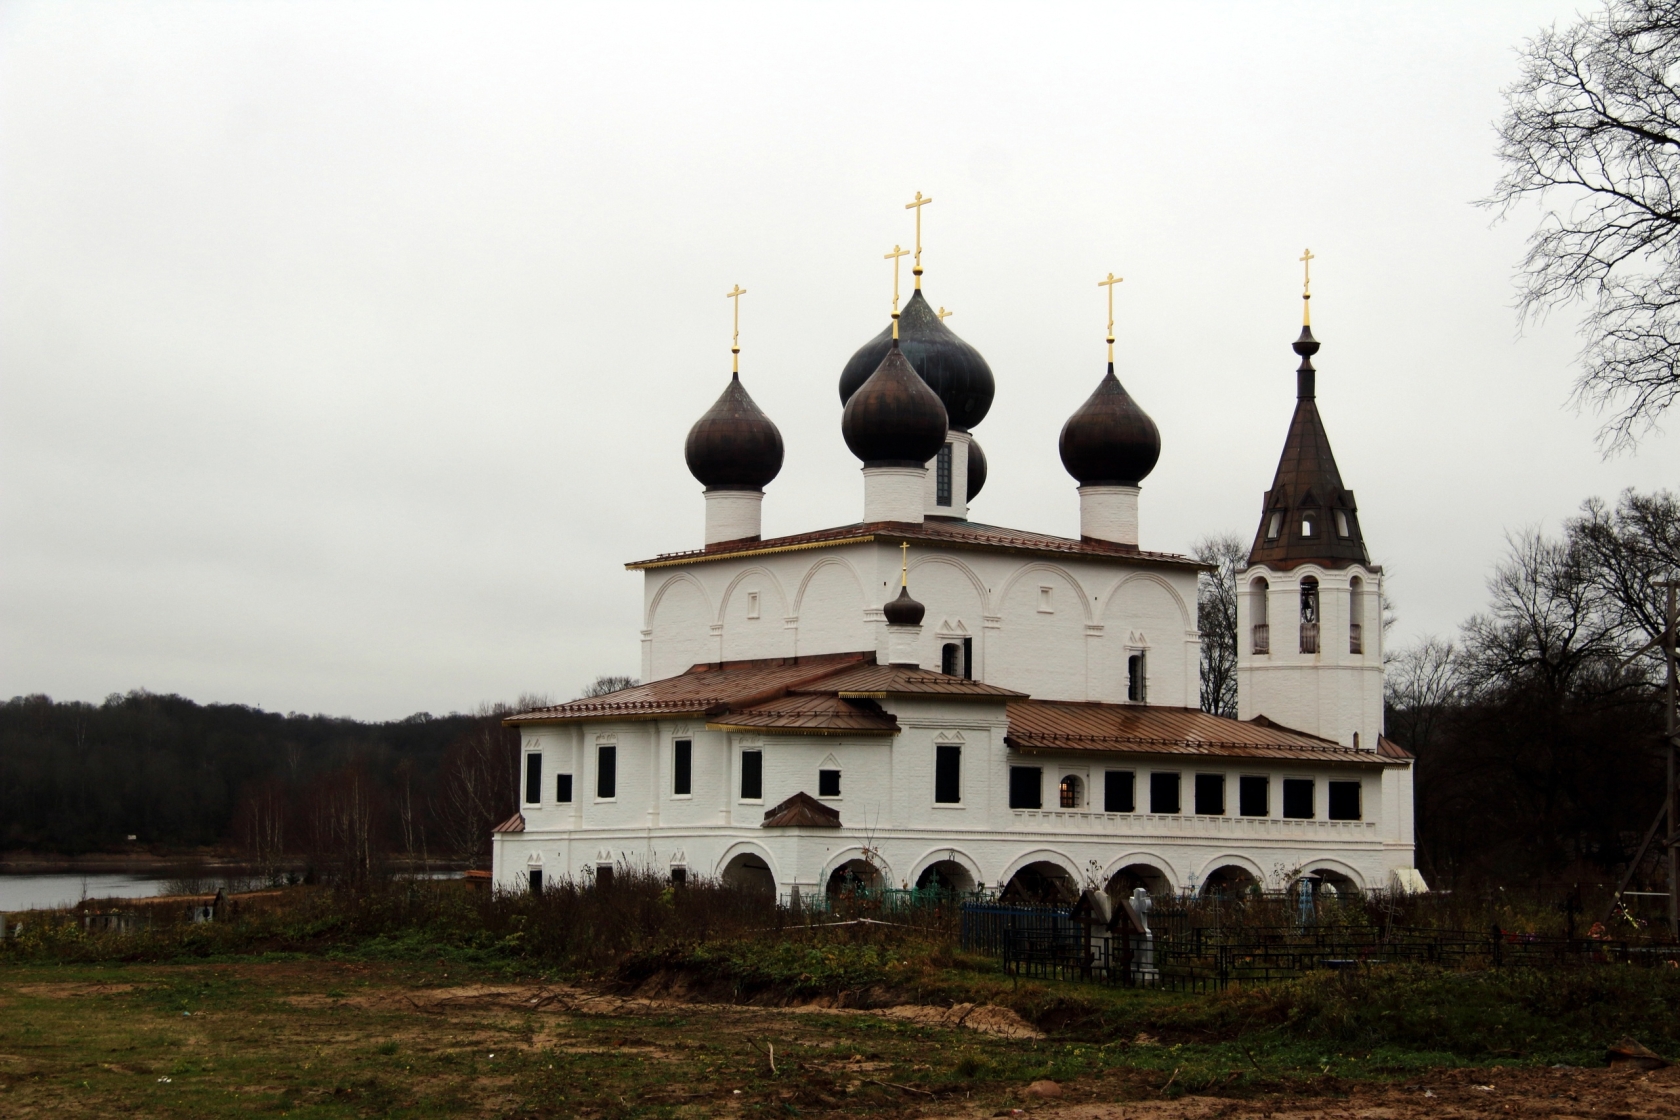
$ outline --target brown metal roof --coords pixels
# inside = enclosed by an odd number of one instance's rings
[[[525,821],[522,813],[516,812],[512,817],[493,828],[491,833],[522,833],[525,829]]]
[[[864,663],[844,670],[809,686],[800,686],[799,691],[818,689],[845,697],[882,698],[895,695],[924,695],[997,701],[1015,698],[1026,699],[1026,694],[978,681],[913,667]]]
[[[1385,736],[1379,736],[1377,753],[1386,758],[1408,762],[1415,759],[1414,755],[1396,742]]]
[[[732,706],[746,706],[785,695],[791,687],[814,682],[877,656],[873,651],[801,657],[697,664],[682,674],[606,694],[521,713],[503,721],[508,724],[564,722],[609,719],[654,719],[677,715],[695,715],[723,711]]]
[[[1023,700],[1008,704],[1009,726],[1005,744],[1016,750],[1090,750],[1150,754],[1293,759],[1378,765],[1390,764],[1375,751],[1355,750],[1316,736],[1286,728],[1264,720],[1239,721],[1188,708],[1157,706]]]
[[[785,800],[765,813],[762,827],[816,827],[837,828],[842,826],[839,811],[823,804],[801,791]]]
[[[724,542],[707,548],[659,555],[652,559],[627,563],[627,569],[640,570],[707,562],[727,557],[747,557],[774,553],[882,541],[896,543],[903,541],[943,544],[953,547],[1000,551],[1032,555],[1067,555],[1130,559],[1152,564],[1200,569],[1208,566],[1183,555],[1145,551],[1109,542],[1067,538],[952,519],[935,519],[920,523],[900,522],[862,523],[770,539]]]
[[[900,729],[896,719],[869,700],[848,700],[832,694],[802,692],[775,699],[740,710],[732,710],[716,716],[706,725],[709,730],[736,731],[766,730],[810,734],[850,734],[893,735]]]

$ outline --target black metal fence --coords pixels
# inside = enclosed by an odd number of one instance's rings
[[[1680,967],[1680,945],[1586,938],[1544,938],[1492,929],[1486,932],[1340,923],[1335,913],[1314,911],[1308,920],[1281,925],[1218,921],[1220,913],[1169,906],[1152,921],[1148,937],[1113,934],[1074,915],[1073,907],[968,903],[962,907],[961,942],[964,949],[1000,958],[1011,975],[1160,987],[1176,990],[1219,990],[1233,983],[1257,984],[1292,978],[1325,969],[1352,969],[1387,963],[1421,963],[1456,969],[1520,968],[1551,969],[1607,964]]]

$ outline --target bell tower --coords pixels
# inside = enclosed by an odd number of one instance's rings
[[[1311,332],[1309,305],[1304,302],[1303,328],[1292,348],[1301,358],[1297,373],[1297,402],[1272,486],[1267,492],[1246,569],[1238,575],[1238,718],[1263,716],[1276,723],[1336,741],[1343,746],[1376,751],[1383,726],[1382,569],[1370,561],[1363,541],[1354,494],[1344,488],[1316,402],[1316,372],[1311,359],[1321,347]],[[1311,252],[1301,258],[1310,266]]]

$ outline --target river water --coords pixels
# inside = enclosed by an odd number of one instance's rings
[[[120,874],[0,874],[0,912],[73,906],[83,898],[135,898],[155,896],[167,893],[171,879]]]

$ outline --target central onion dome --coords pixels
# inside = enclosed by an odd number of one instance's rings
[[[1111,361],[1105,376],[1091,396],[1065,423],[1059,438],[1059,449],[1065,468],[1081,485],[1109,485],[1136,486],[1154,469],[1162,447],[1158,430],[1152,419],[1141,409],[1116,378]]]
[[[907,584],[902,586],[899,596],[883,605],[883,610],[887,623],[894,625],[920,625],[924,617],[925,605],[910,597]]]
[[[714,404],[690,429],[685,444],[685,459],[692,474],[709,490],[760,490],[778,475],[783,463],[784,449],[779,430],[752,399],[742,385],[737,373]]]
[[[919,287],[911,296],[899,317],[899,344],[910,364],[942,401],[950,428],[968,432],[986,416],[995,395],[995,381],[990,367],[977,350],[953,333],[929,306]],[[839,390],[842,403],[846,404],[882,362],[893,343],[891,324],[857,351],[847,363],[840,378]]]
[[[891,344],[876,369],[848,399],[842,417],[842,433],[849,448],[868,467],[893,466],[924,466],[943,446],[948,430],[947,412],[940,399],[915,371],[899,346]]]

